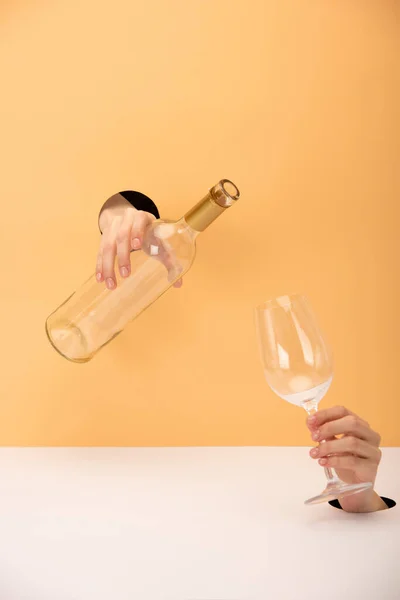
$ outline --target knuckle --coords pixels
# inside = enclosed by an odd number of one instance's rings
[[[348,419],[350,427],[352,431],[357,431],[359,426],[359,422],[358,418],[354,415],[350,415]]]
[[[335,414],[336,412],[339,418],[340,418],[347,415],[348,413],[347,409],[342,405],[336,405],[333,410],[334,410]]]
[[[359,440],[356,438],[352,436],[349,436],[347,442],[349,450],[355,452],[359,447]]]
[[[151,213],[144,211],[138,211],[136,215],[135,221],[135,225],[137,223],[140,227],[144,227],[147,226],[154,221],[155,221],[155,217]]]
[[[127,205],[124,212],[124,218],[129,219],[127,218],[131,219],[138,211],[135,207],[130,204],[127,204]]]
[[[358,418],[353,415],[348,415],[343,418],[343,433],[348,434],[354,434],[358,433],[359,427],[359,423],[357,419]]]
[[[146,219],[146,214],[144,211],[140,210],[137,210],[134,217],[134,224],[137,226],[141,226]]]

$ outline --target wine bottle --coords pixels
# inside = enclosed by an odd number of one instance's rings
[[[236,186],[228,180],[222,180],[210,190],[207,195],[178,221],[156,220],[146,231],[142,244],[142,249],[131,253],[131,275],[125,279],[117,275],[117,288],[109,291],[104,285],[97,282],[95,275],[91,276],[86,282],[49,316],[46,322],[46,331],[50,342],[61,355],[74,362],[85,363],[124,329],[128,323],[137,317],[152,304],[189,270],[195,257],[197,236],[239,198],[240,194]]]

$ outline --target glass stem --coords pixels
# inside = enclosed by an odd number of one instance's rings
[[[328,481],[328,486],[337,483],[339,479],[333,469],[325,466],[324,470],[326,477]],[[314,400],[309,401],[304,403],[303,406],[310,417],[317,412],[318,408],[318,402]],[[320,442],[324,444],[324,440]]]

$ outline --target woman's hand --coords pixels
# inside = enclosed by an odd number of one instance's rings
[[[357,483],[370,482],[374,485],[381,456],[379,446],[381,438],[379,434],[371,429],[368,423],[344,407],[334,407],[321,410],[306,420],[314,442],[323,442],[317,448],[313,448],[310,452],[311,458],[318,459],[320,466],[333,468],[341,480],[347,483]],[[341,508],[349,512],[371,512],[388,508],[372,488],[369,490],[340,499]]]
[[[102,234],[96,265],[96,278],[98,282],[104,282],[109,290],[117,288],[117,281],[115,273],[115,267],[116,261],[121,278],[127,278],[131,273],[130,253],[134,250],[140,250],[146,230],[155,220],[154,216],[147,212],[137,210],[121,196],[118,194],[106,202],[100,214],[99,223]],[[182,281],[178,280],[173,286],[178,287],[182,286]],[[167,262],[165,266],[169,268]]]

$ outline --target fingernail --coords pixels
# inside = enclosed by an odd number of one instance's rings
[[[323,458],[318,461],[318,462],[321,466],[325,466],[328,462],[326,458]]]
[[[97,282],[101,282],[102,280],[102,272],[101,274],[100,272],[96,274],[96,278]]]
[[[310,416],[307,421],[309,425],[313,425],[315,424],[317,420],[315,416]]]
[[[125,266],[121,268],[120,273],[121,271],[121,276],[125,278],[128,277],[129,273],[129,269]]]
[[[106,281],[106,287],[111,290],[112,289],[114,289],[115,285],[115,283],[113,279],[112,278],[108,278]]]
[[[319,452],[318,448],[314,448],[310,451],[310,455],[314,458],[318,456]]]
[[[139,238],[134,238],[133,243],[133,247],[135,250],[140,248],[141,243],[140,242]]]
[[[318,430],[316,431],[312,434],[312,438],[314,441],[318,441],[320,436],[320,432]]]

